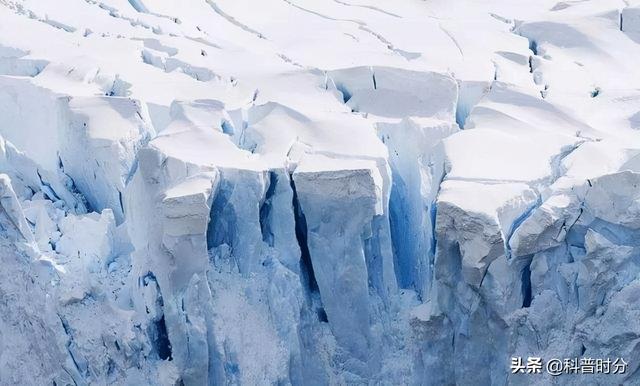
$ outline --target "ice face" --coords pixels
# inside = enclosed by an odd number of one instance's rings
[[[297,0],[172,2],[161,0],[60,2],[0,1],[0,330],[0,384],[251,385],[418,384],[422,385],[585,384],[638,384],[640,213],[640,77],[638,71],[640,24],[639,4],[602,2],[419,2],[346,1],[302,2]],[[513,374],[508,366],[512,357],[556,358],[624,358],[630,365],[624,374],[554,377]]]

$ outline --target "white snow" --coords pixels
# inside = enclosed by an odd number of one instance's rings
[[[0,384],[155,385],[268,384],[638,384],[638,291],[640,223],[640,3],[636,0],[525,1],[239,0],[168,1],[164,0],[0,0],[0,265]],[[605,377],[524,377],[508,370],[511,356],[574,357],[623,357],[631,364],[626,374]]]

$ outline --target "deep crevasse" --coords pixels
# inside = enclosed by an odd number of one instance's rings
[[[0,2],[0,173],[0,212],[3,310],[0,351],[0,383],[209,385],[214,384],[531,384],[532,379],[509,372],[510,357],[623,357],[629,361],[628,373],[598,380],[637,383],[637,341],[640,174],[636,69],[624,63],[638,55],[636,6],[619,7],[595,2],[523,5],[499,4],[386,4],[278,2],[195,2],[179,7],[164,1],[68,1],[57,7],[41,1]],[[579,384],[584,377],[539,375],[533,383]],[[260,6],[291,21],[286,27],[249,10]]]

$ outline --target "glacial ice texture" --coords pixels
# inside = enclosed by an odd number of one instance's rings
[[[229,0],[0,0],[0,385],[172,385],[543,385],[640,384],[640,34],[640,3],[636,0],[535,1]],[[623,358],[629,363],[625,374],[587,375],[511,374],[510,358],[531,356],[546,358]]]

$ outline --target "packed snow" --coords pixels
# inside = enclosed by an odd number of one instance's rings
[[[0,384],[65,385],[535,385],[640,384],[640,1],[636,0],[533,1],[485,0],[187,0],[0,0]],[[519,374],[509,367],[513,358],[624,358],[629,368],[617,374]]]

